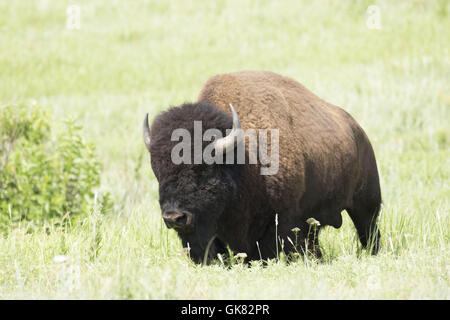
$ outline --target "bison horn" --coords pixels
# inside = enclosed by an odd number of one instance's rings
[[[150,151],[150,140],[151,142],[150,135],[150,129],[148,123],[148,112],[145,117],[144,123],[143,126],[143,136],[145,144],[148,150]]]
[[[233,149],[238,144],[242,142],[243,138],[243,134],[240,121],[237,113],[230,102],[230,107],[232,112],[233,120],[233,127],[230,133],[226,136],[222,138],[217,140],[214,144],[215,152],[220,154],[224,154]]]

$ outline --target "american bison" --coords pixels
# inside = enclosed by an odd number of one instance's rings
[[[380,234],[376,223],[381,203],[379,179],[374,152],[365,132],[346,111],[321,99],[293,79],[270,72],[256,71],[243,71],[213,76],[205,83],[195,103],[173,107],[157,116],[149,128],[147,114],[144,124],[144,140],[150,154],[152,168],[159,184],[159,203],[166,226],[176,230],[184,247],[190,247],[190,257],[198,263],[215,258],[218,253],[227,253],[227,245],[235,252],[244,252],[249,260],[274,258],[283,249],[285,253],[310,251],[321,257],[317,234],[320,228],[329,225],[339,229],[342,223],[341,211],[346,210],[354,223],[361,243],[374,254],[378,253]],[[276,129],[280,140],[267,142],[267,150],[277,154],[279,162],[274,173],[263,174],[261,169],[268,166],[260,161],[249,163],[250,149],[242,132],[250,129],[258,133],[267,129],[271,137]],[[179,136],[174,140],[173,133],[180,128],[193,135],[200,120],[203,130],[215,129],[222,133],[209,142],[205,139],[200,141],[200,147],[194,143],[180,153],[188,161],[173,163],[173,151],[179,142]],[[213,149],[212,154],[223,161],[207,163],[197,156],[208,148]],[[235,149],[244,144],[246,163],[237,162]],[[231,151],[233,162],[224,161]]]

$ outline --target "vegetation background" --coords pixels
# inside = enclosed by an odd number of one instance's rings
[[[3,233],[0,238],[0,299],[20,298],[107,299],[448,299],[450,272],[449,230],[450,182],[450,1],[274,1],[252,0],[184,1],[0,0],[0,104],[22,103],[44,107],[52,112],[56,122],[71,117],[83,126],[82,136],[95,143],[103,171],[99,192],[109,192],[116,206],[104,215],[94,204],[84,223],[67,228],[55,227],[30,231],[26,222]],[[359,250],[354,228],[345,212],[342,229],[327,228],[320,236],[324,254],[323,262],[307,260],[289,264],[272,260],[267,268],[256,262],[250,269],[236,262],[229,269],[218,263],[205,267],[195,265],[184,255],[176,233],[165,228],[159,211],[157,186],[141,136],[141,125],[146,111],[153,116],[172,105],[194,100],[204,82],[212,75],[245,69],[270,70],[296,79],[322,98],[345,109],[353,115],[366,131],[374,147],[379,167],[384,204],[381,216],[382,250],[375,258]],[[371,29],[369,5],[377,5],[382,29]],[[70,19],[74,12],[72,4],[80,9],[79,29]]]

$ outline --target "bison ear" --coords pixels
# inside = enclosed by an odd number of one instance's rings
[[[150,129],[148,123],[148,113],[146,113],[146,114],[143,126],[143,134],[144,142],[148,150],[149,152],[150,150],[150,141],[151,143],[150,134]]]

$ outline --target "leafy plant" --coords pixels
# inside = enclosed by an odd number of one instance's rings
[[[45,222],[60,223],[84,216],[91,210],[95,200],[105,211],[110,205],[108,194],[99,197],[95,192],[100,183],[100,174],[101,166],[97,159],[94,145],[85,141],[80,134],[82,128],[73,121],[66,121],[61,125],[55,125],[47,111],[37,106],[22,105],[0,105],[0,228],[4,229],[8,226],[24,220],[30,221],[32,225],[41,225]]]

